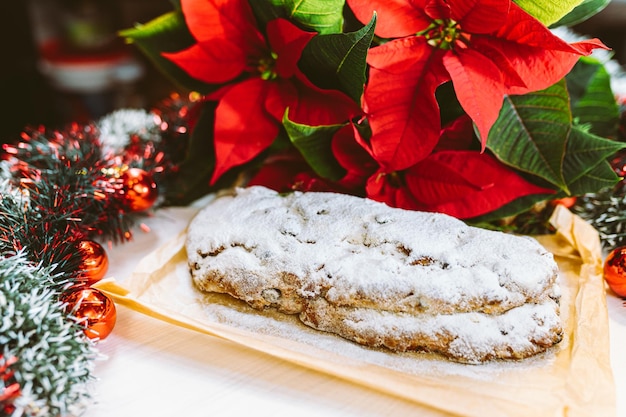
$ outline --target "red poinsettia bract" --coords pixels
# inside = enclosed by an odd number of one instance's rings
[[[386,173],[373,157],[371,149],[358,138],[350,124],[340,130],[333,136],[332,149],[334,156],[347,173],[340,180],[332,182],[321,178],[308,168],[299,155],[281,155],[266,163],[251,180],[249,185],[263,185],[281,192],[293,190],[308,191],[329,191],[364,196],[398,208],[445,213],[459,218],[468,219],[489,213],[520,197],[535,194],[554,194],[553,190],[542,188],[530,183],[492,156],[472,149],[473,129],[469,118],[461,117],[442,129],[440,139],[434,152],[418,163],[404,170]]]
[[[381,172],[369,178],[366,190],[369,198],[387,203],[392,206],[407,209],[445,213],[461,219],[473,218],[491,212],[520,197],[536,194],[554,194],[553,190],[541,188],[528,182],[492,156],[475,151],[443,151],[434,153],[407,170],[388,174]]]
[[[553,190],[539,187],[531,183],[489,154],[473,149],[473,131],[471,120],[465,115],[441,129],[436,149],[425,158],[405,170],[386,172],[382,166],[367,179],[366,194],[369,198],[386,203],[391,206],[406,209],[445,213],[458,218],[467,219],[487,214],[521,197],[536,194],[554,194]],[[372,149],[364,146],[372,154]]]
[[[476,125],[484,148],[491,127],[497,118],[505,95],[526,93],[541,90],[555,83],[567,74],[581,55],[588,55],[594,48],[605,47],[599,40],[591,40],[569,44],[555,36],[540,22],[509,0],[346,0],[356,16],[362,22],[368,22],[375,10],[378,16],[376,35],[392,40],[370,50],[368,57],[370,72],[363,100],[363,104],[372,132],[371,144],[374,156],[387,172],[405,169],[412,166],[429,155],[438,142],[440,129],[439,108],[435,96],[436,89],[443,83],[451,80],[460,104]]]
[[[296,66],[305,45],[317,34],[304,31],[285,19],[276,19],[269,22],[264,34],[259,29],[247,0],[180,0],[187,27],[198,42],[185,50],[164,55],[194,78],[210,84],[225,84],[206,98],[219,101],[216,110],[214,132],[216,165],[211,182],[215,182],[222,174],[234,167],[248,162],[268,148],[279,133],[281,121],[288,107],[290,120],[298,123],[315,126],[345,122],[360,112],[358,106],[340,91],[321,89],[312,84]]]

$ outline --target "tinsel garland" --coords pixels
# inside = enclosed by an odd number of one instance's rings
[[[17,142],[4,145],[0,172],[0,416],[71,416],[80,414],[91,399],[88,385],[93,378],[94,361],[98,358],[97,341],[87,337],[85,320],[75,316],[64,296],[85,286],[84,256],[80,243],[91,238],[117,245],[132,238],[132,229],[146,212],[146,203],[136,209],[126,174],[136,168],[157,185],[161,196],[157,201],[148,201],[152,209],[164,204],[168,178],[175,177],[177,159],[186,152],[188,117],[193,103],[187,98],[172,96],[150,112],[132,109],[119,110],[92,124],[72,124],[56,131],[44,127],[26,128]]]

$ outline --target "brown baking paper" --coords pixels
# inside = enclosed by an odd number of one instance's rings
[[[615,415],[615,391],[609,356],[608,318],[602,269],[601,249],[597,233],[590,225],[563,208],[558,208],[551,220],[558,231],[556,235],[538,237],[539,241],[554,254],[559,265],[565,338],[559,345],[545,353],[522,361],[496,361],[478,365],[467,365],[451,362],[432,355],[416,353],[399,354],[363,347],[334,335],[316,331],[301,324],[297,318],[270,311],[258,312],[227,296],[203,294],[194,289],[187,267],[183,232],[176,238],[144,258],[122,287],[112,279],[104,280],[96,285],[119,303],[145,314],[182,326],[232,341],[317,371],[323,372],[410,400],[435,411],[462,416],[510,416],[529,417],[582,416],[609,417]]]

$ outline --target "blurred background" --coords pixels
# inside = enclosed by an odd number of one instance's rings
[[[174,86],[165,78],[131,46],[126,45],[115,35],[118,30],[132,27],[137,23],[144,23],[172,9],[169,0],[0,0],[0,97],[2,101],[0,108],[0,143],[15,141],[25,126],[43,125],[54,128],[73,121],[86,122],[99,118],[118,108],[131,107],[148,109],[175,90]],[[626,61],[626,0],[613,0],[601,13],[575,28],[578,33],[599,38],[613,50],[615,59],[624,65]]]
[[[130,107],[148,108],[175,89],[133,46],[126,45],[116,34],[119,30],[133,27],[137,22],[144,23],[172,9],[171,3],[167,0],[1,0],[0,4],[0,95],[0,143],[15,141],[26,125],[59,127],[71,121],[86,122],[99,118],[117,108]]]

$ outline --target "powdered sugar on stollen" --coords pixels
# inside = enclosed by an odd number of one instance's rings
[[[447,315],[472,312],[497,315],[528,303],[551,305],[555,310],[558,296],[554,290],[557,268],[551,254],[532,239],[467,226],[463,222],[445,215],[395,209],[374,201],[335,193],[294,193],[283,196],[262,186],[236,190],[236,195],[221,197],[201,211],[190,225],[187,240],[190,269],[197,287],[205,291],[229,293],[256,308],[274,307],[288,313],[301,313],[318,298],[334,308],[372,309],[392,314]],[[551,344],[559,337],[554,337],[544,344]]]

